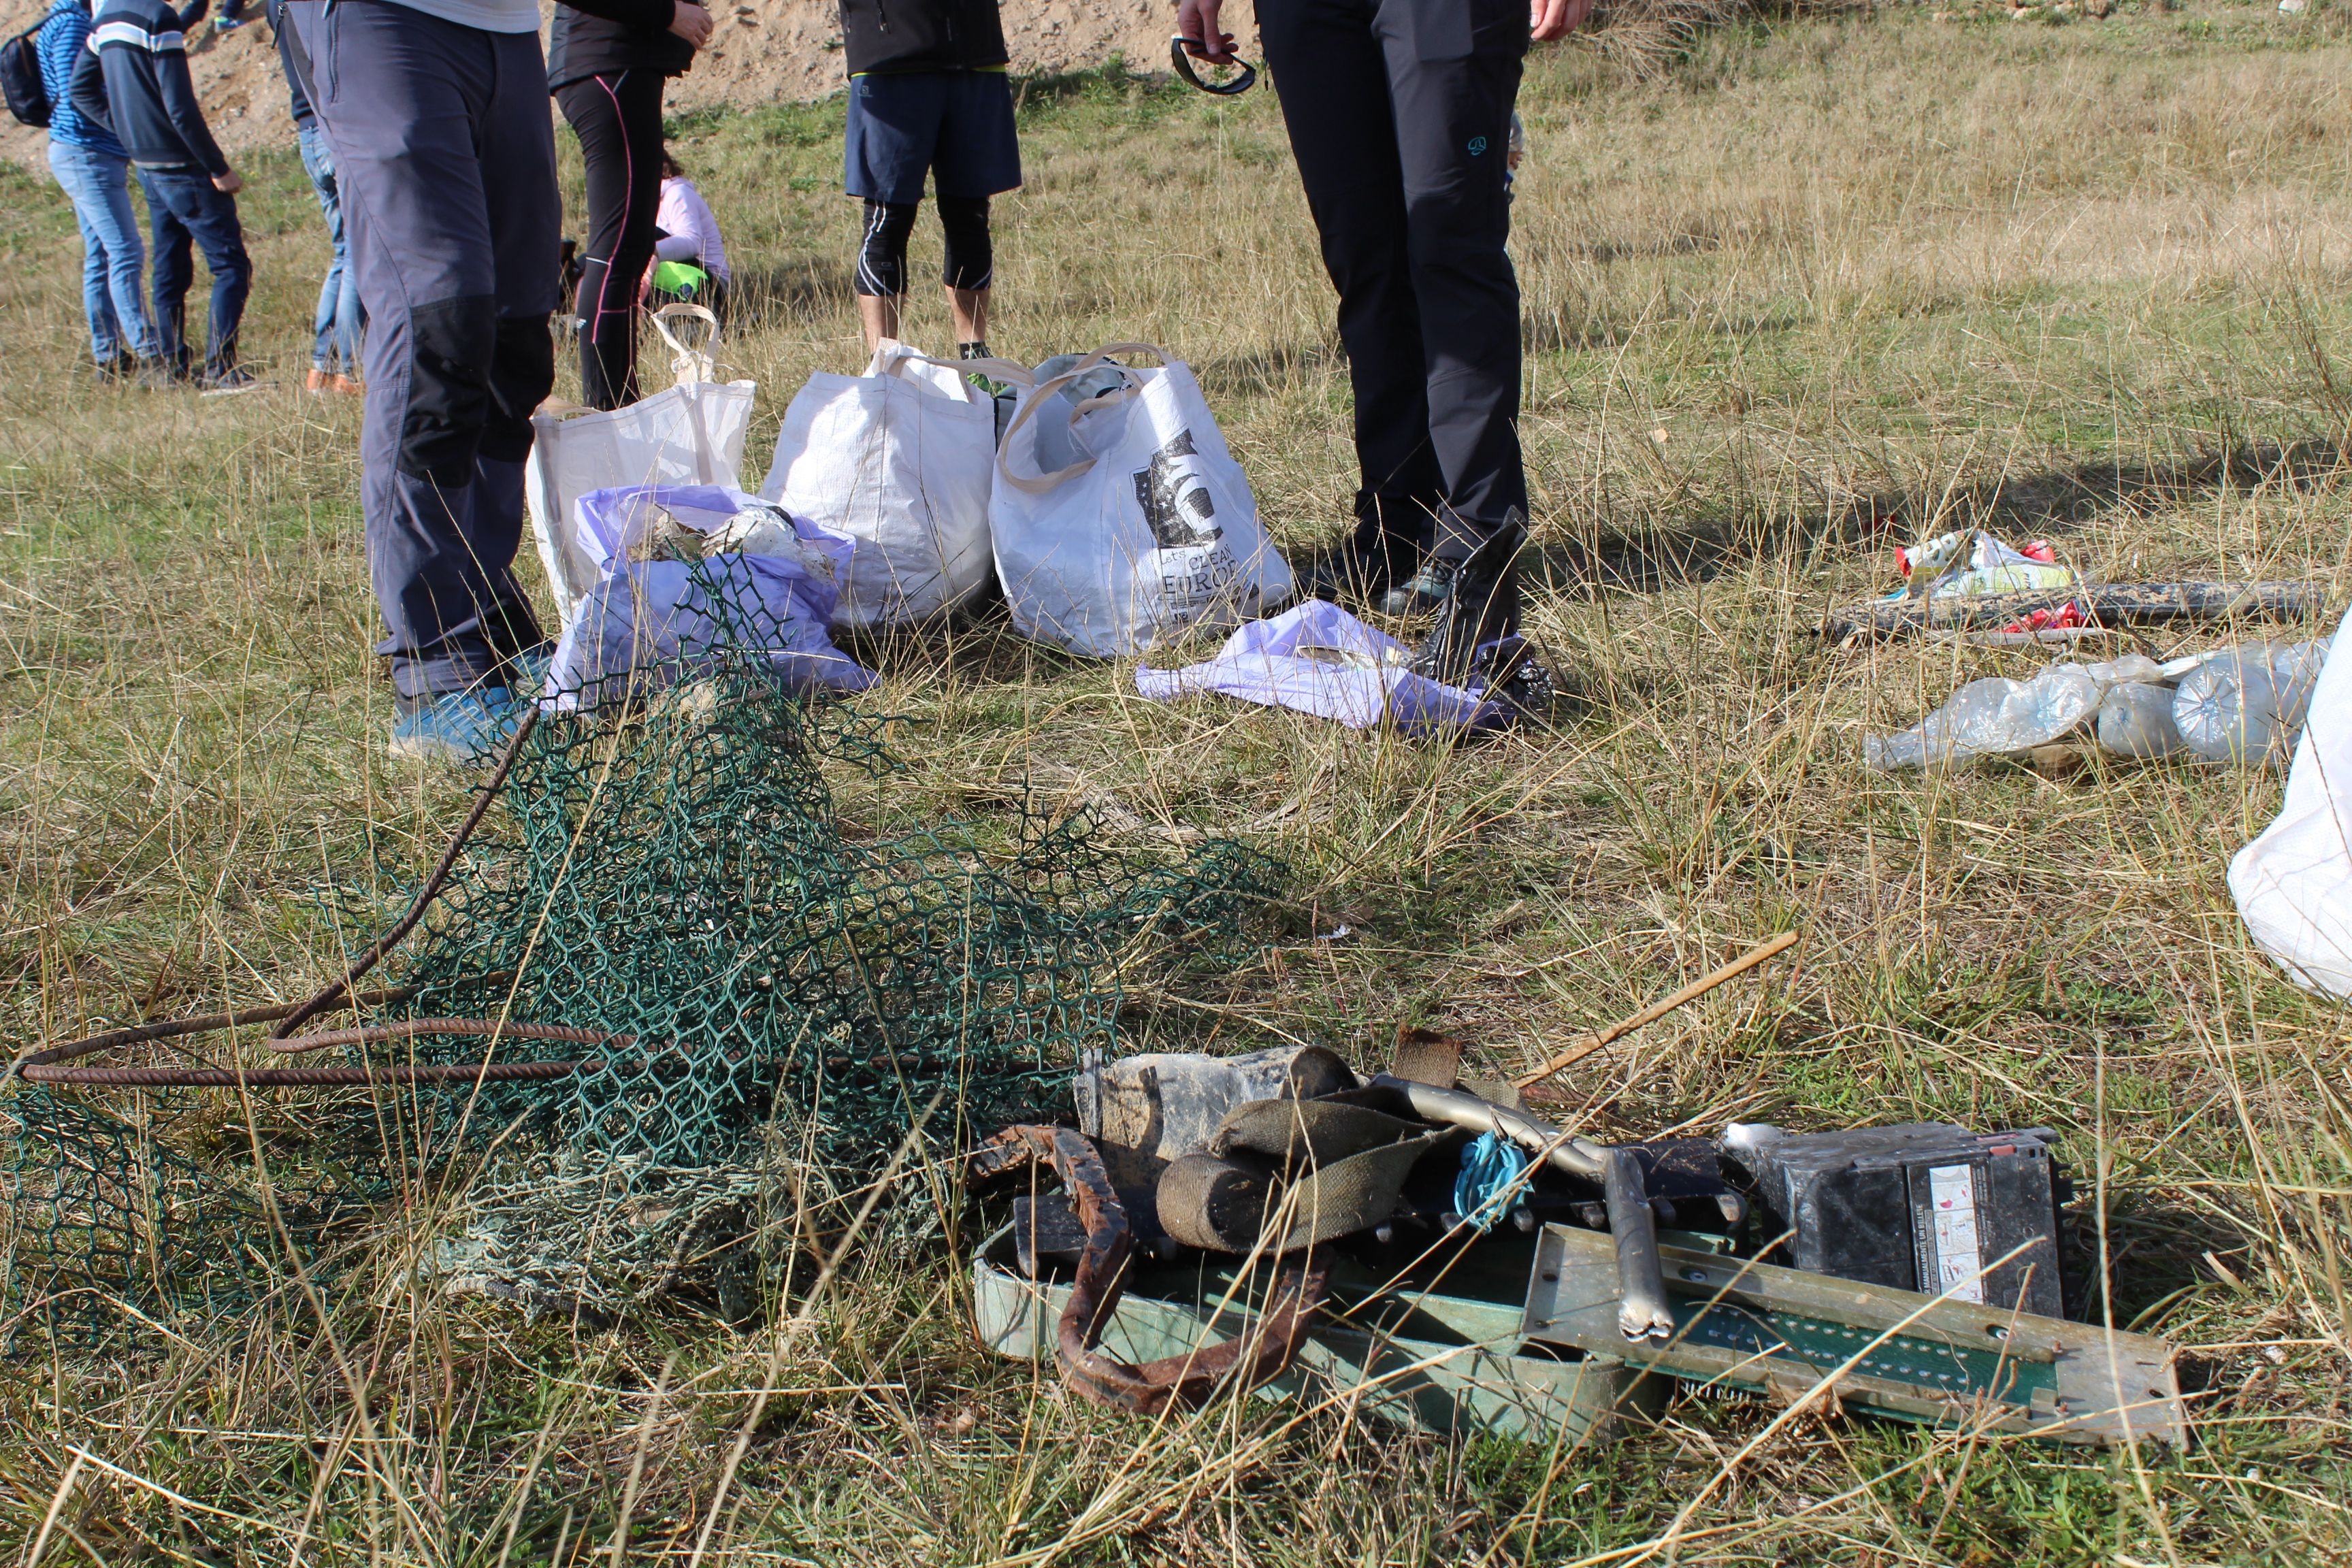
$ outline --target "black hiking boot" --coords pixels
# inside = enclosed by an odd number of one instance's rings
[[[1432,498],[1359,490],[1354,500],[1355,527],[1341,546],[1307,574],[1298,585],[1299,597],[1323,599],[1337,604],[1351,602],[1370,609],[1384,610],[1386,598],[1423,563],[1431,521],[1438,503]]]
[[[1439,609],[1451,594],[1461,562],[1439,557],[1427,558],[1411,578],[1389,589],[1379,603],[1383,614],[1404,616],[1425,615]]]
[[[1337,604],[1351,602],[1370,606],[1383,606],[1402,572],[1411,570],[1410,562],[1399,563],[1398,551],[1386,545],[1367,548],[1352,538],[1310,570],[1298,586],[1300,599],[1322,599]]]

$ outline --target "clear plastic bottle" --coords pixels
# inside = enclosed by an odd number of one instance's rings
[[[2220,651],[2180,676],[2174,700],[2173,720],[2187,748],[2210,760],[2253,763],[2284,760],[2303,721],[2329,645],[2326,639],[2296,645],[2251,644]]]
[[[2096,732],[2099,744],[2105,752],[2123,756],[2151,759],[2169,756],[2186,749],[2173,716],[2175,694],[2170,688],[2147,682],[2126,681],[2110,688],[2098,709]]]
[[[1914,729],[1865,740],[1865,758],[1870,766],[1883,770],[1952,765],[1983,756],[2021,752],[2053,742],[2081,727],[2095,714],[2107,685],[2088,667],[2068,663],[2051,666],[2028,682],[1996,678],[1971,682],[1960,688],[1948,703]]]

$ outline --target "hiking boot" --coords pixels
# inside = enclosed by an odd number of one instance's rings
[[[262,389],[266,384],[241,366],[231,365],[216,370],[207,371],[197,378],[200,394],[205,396],[222,396],[240,395]]]
[[[325,369],[314,366],[306,374],[305,391],[312,395],[322,395],[331,390],[331,384],[335,378]]]
[[[135,385],[141,390],[152,391],[169,390],[179,384],[182,377],[175,373],[170,363],[159,357],[148,357],[138,360],[132,379]]]
[[[1403,616],[1424,615],[1439,609],[1451,593],[1461,564],[1458,561],[1433,556],[1423,562],[1418,571],[1407,581],[1388,590],[1379,601],[1379,608],[1387,615]]]
[[[1436,625],[1413,656],[1410,666],[1415,672],[1452,686],[1465,687],[1477,675],[1489,683],[1503,681],[1525,651],[1524,640],[1518,637],[1519,605],[1517,558],[1528,539],[1516,511],[1455,567],[1447,595],[1439,608]]]
[[[135,356],[127,352],[118,352],[112,355],[96,362],[92,375],[98,384],[110,386],[133,382],[139,363]]]
[[[1368,549],[1352,538],[1309,571],[1297,589],[1300,599],[1321,599],[1336,604],[1349,600],[1370,605],[1384,604],[1400,573],[1409,568],[1409,561],[1400,561],[1403,549],[1383,546]]]
[[[362,382],[350,375],[336,374],[330,378],[329,386],[331,391],[339,395],[353,396],[363,396],[365,389]]]
[[[520,709],[506,688],[484,688],[439,695],[425,706],[394,720],[388,749],[395,758],[462,766],[485,764],[513,734],[520,720]]]

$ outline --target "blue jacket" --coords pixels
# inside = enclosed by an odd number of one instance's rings
[[[186,64],[184,29],[201,23],[210,0],[194,0],[184,15],[158,0],[100,0],[87,48],[73,74],[71,100],[76,113],[112,132],[134,163],[156,168],[194,168],[215,178],[230,168],[207,128]]]
[[[127,156],[116,139],[76,112],[70,102],[71,78],[93,24],[85,0],[60,0],[44,20],[35,39],[42,83],[53,107],[48,130],[51,139],[118,158]]]

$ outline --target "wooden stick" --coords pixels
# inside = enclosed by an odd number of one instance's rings
[[[1536,1070],[1513,1081],[1516,1087],[1523,1090],[1714,989],[1796,944],[1801,934],[1792,931],[1778,934],[1720,968],[1601,1031],[1569,1050],[1549,1059]]]

